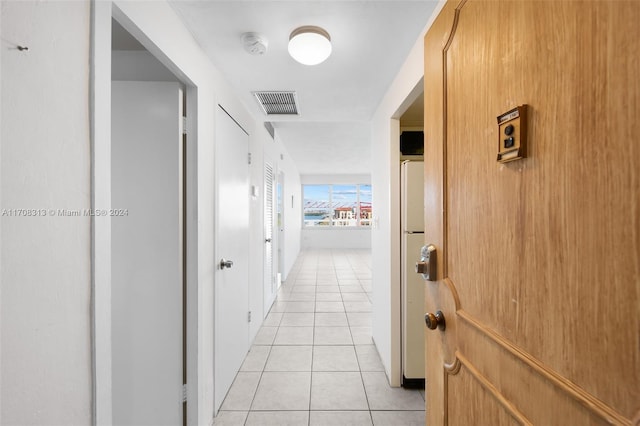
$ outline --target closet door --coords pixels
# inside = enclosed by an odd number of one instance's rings
[[[273,250],[274,244],[274,192],[275,178],[273,166],[269,163],[265,163],[264,168],[265,203],[264,210],[264,284],[265,304],[264,309],[265,315],[268,313],[276,297],[276,282],[274,272],[274,254]]]
[[[216,412],[220,407],[249,349],[249,213],[249,173],[248,156],[249,138],[247,134],[224,109],[219,106],[216,117],[216,209],[217,215],[216,244],[215,303],[214,369],[215,403]]]

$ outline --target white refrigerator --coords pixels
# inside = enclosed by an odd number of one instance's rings
[[[420,274],[415,273],[415,264],[420,258],[420,251],[424,243],[424,161],[404,161],[401,166],[401,260],[402,340],[402,354],[403,386],[418,386],[424,383],[425,374],[424,351],[424,291],[425,283]]]

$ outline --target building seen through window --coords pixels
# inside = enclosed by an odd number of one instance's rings
[[[334,185],[330,184],[315,184],[313,185],[303,185],[303,223],[305,227],[353,227],[370,226],[371,222],[372,209],[371,184]]]

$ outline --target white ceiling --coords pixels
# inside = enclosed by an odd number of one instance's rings
[[[424,28],[436,5],[437,1],[334,1],[330,0],[318,1],[216,1],[168,0],[217,68],[223,73],[242,101],[257,120],[271,122],[302,174],[367,174],[371,172],[371,139],[369,121],[412,46]],[[294,61],[287,53],[289,33],[303,24],[319,26],[330,32],[333,50],[328,60],[318,66],[305,66]],[[265,116],[250,92],[292,90],[296,91],[301,114],[297,116]],[[253,57],[242,48],[241,35],[246,32],[258,32],[268,39],[267,54]]]

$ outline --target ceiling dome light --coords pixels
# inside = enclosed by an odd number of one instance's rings
[[[321,63],[327,59],[331,54],[332,48],[328,32],[321,28],[316,26],[304,26],[296,29],[291,33],[288,48],[289,54],[297,61],[305,65],[316,65]]]

